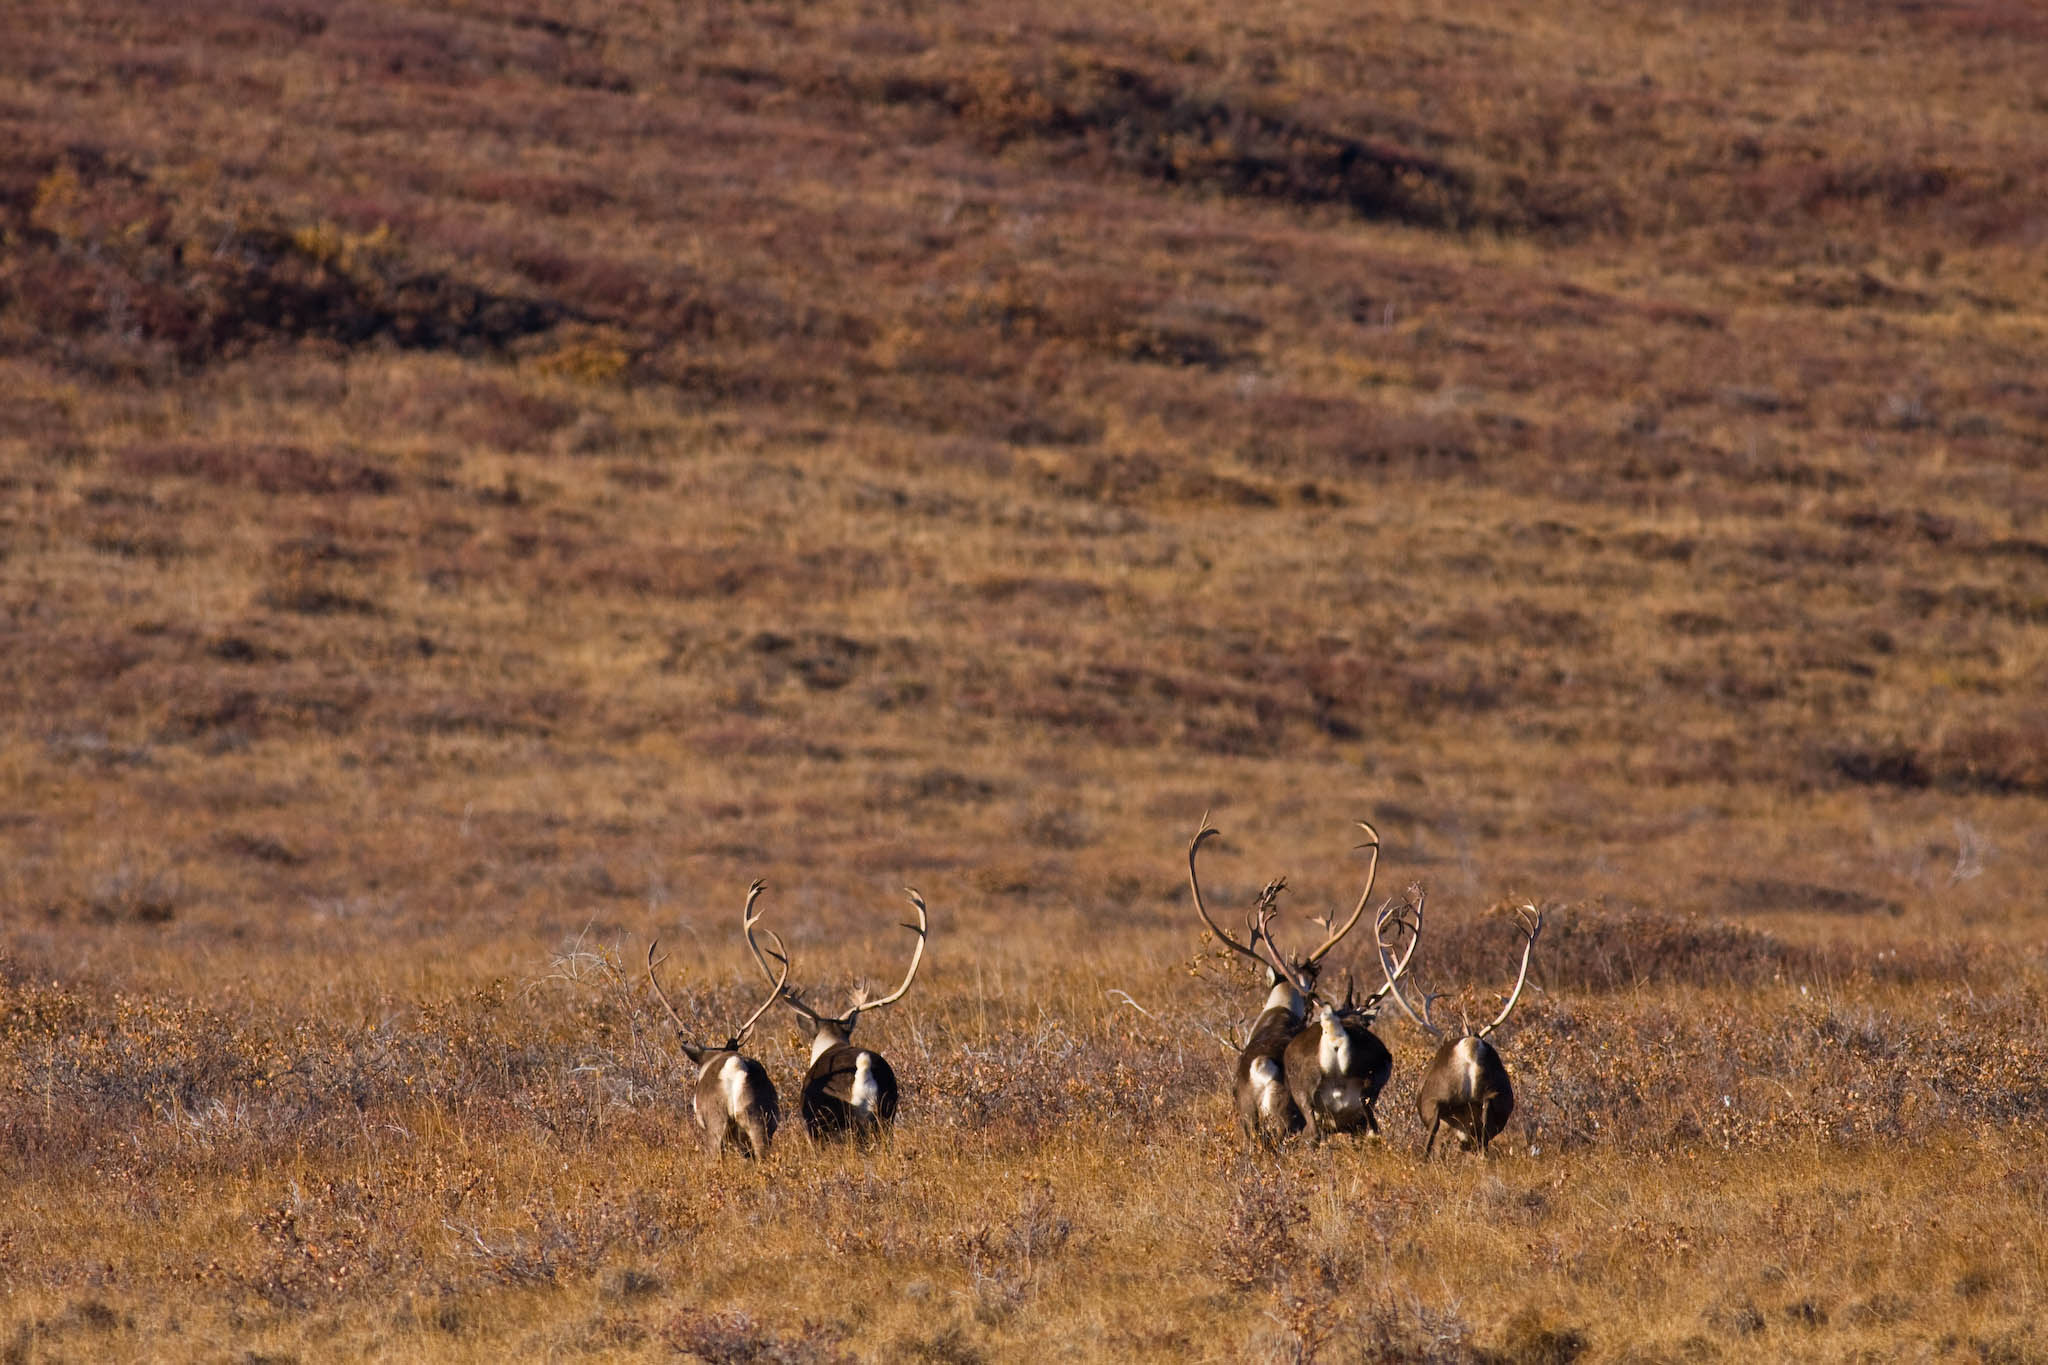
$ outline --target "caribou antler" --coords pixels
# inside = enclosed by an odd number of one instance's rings
[[[905,889],[917,912],[918,923],[903,925],[917,935],[917,944],[908,970],[900,986],[887,996],[870,1000],[862,989],[855,992],[846,1015],[827,1016],[807,1005],[797,992],[778,982],[778,993],[790,1007],[815,1025],[831,1022],[849,1024],[858,1013],[895,1003],[908,991],[920,967],[928,936],[927,906],[915,889]],[[776,978],[767,960],[771,954],[784,963],[784,984],[790,962],[778,937],[770,953],[765,953],[754,937],[761,915],[753,911],[754,903],[765,888],[765,882],[757,879],[750,887],[743,915],[743,934],[763,972],[772,980]]]
[[[773,981],[777,978],[753,935],[760,916],[754,912],[754,904],[766,889],[766,880],[757,878],[750,884],[743,911],[743,935],[757,962],[769,980]],[[785,958],[785,968],[789,964]]]
[[[686,1032],[687,1027],[661,987],[656,976],[656,969],[660,962],[667,960],[665,955],[657,961],[658,938],[650,943],[647,960],[647,974],[651,985],[660,1001],[674,1023],[680,1035]]]
[[[1475,1032],[1466,1021],[1463,1036],[1455,1045],[1440,1047],[1417,1091],[1417,1110],[1430,1134],[1424,1148],[1425,1161],[1431,1156],[1440,1130],[1447,1125],[1466,1148],[1488,1153],[1491,1140],[1501,1131],[1516,1108],[1511,1078],[1495,1047],[1485,1036],[1508,1019],[1526,984],[1534,946],[1543,925],[1544,914],[1527,902],[1515,908],[1515,924],[1526,938],[1517,980],[1498,1015]]]
[[[1517,1003],[1526,982],[1535,941],[1543,926],[1545,915],[1532,904],[1524,902],[1515,912],[1515,922],[1526,938],[1524,949],[1516,983],[1499,1014],[1490,1022],[1477,1031],[1477,1036],[1483,1038],[1507,1019]]]
[[[1361,1012],[1371,1016],[1376,1015],[1380,1004],[1391,994],[1398,994],[1397,984],[1413,960],[1422,933],[1425,893],[1418,887],[1413,887],[1413,919],[1406,912],[1412,907],[1405,901],[1398,903],[1392,899],[1385,903],[1376,917],[1375,940],[1384,955],[1387,932],[1390,926],[1409,929],[1411,936],[1407,949],[1387,973],[1387,983],[1376,989],[1359,1008]],[[1400,1001],[1402,1006],[1406,1011],[1406,1001]],[[1383,970],[1387,966],[1383,957]]]
[[[1365,821],[1354,821],[1365,832],[1368,839],[1353,849],[1368,848],[1372,850],[1364,888],[1353,911],[1341,928],[1331,932],[1329,926],[1333,915],[1326,915],[1317,920],[1325,930],[1326,938],[1301,961],[1305,968],[1314,969],[1331,950],[1357,925],[1368,903],[1376,876],[1380,841],[1375,828]]]
[[[1411,885],[1408,893],[1415,913],[1412,922],[1406,918],[1404,906],[1390,914],[1383,911],[1376,934],[1376,948],[1386,983],[1374,993],[1374,1000],[1390,998],[1409,1020],[1432,1035],[1441,1036],[1441,1031],[1430,1017],[1430,1009],[1437,996],[1425,994],[1420,1012],[1409,1002],[1398,983],[1410,964],[1420,937],[1426,893],[1419,885]],[[1412,924],[1414,935],[1406,952],[1398,964],[1393,963],[1383,931],[1389,922],[1401,925]]]
[[[894,1072],[880,1052],[853,1044],[851,1036],[862,1011],[894,1004],[909,991],[920,969],[929,937],[928,911],[922,895],[912,888],[904,888],[916,911],[917,923],[905,925],[918,939],[908,969],[897,989],[872,1001],[864,988],[855,991],[845,1014],[831,1017],[809,1007],[787,984],[788,954],[778,939],[771,952],[784,963],[784,978],[777,983],[776,995],[810,1023],[814,1031],[801,1096],[801,1111],[807,1131],[814,1141],[847,1136],[862,1144],[890,1132],[900,1099]],[[743,932],[758,963],[768,972],[767,955],[754,936],[760,917],[753,907],[765,884],[757,880],[750,889],[743,917]]]
[[[754,936],[761,916],[754,911],[754,904],[767,887],[764,879],[757,879],[750,885],[743,912],[743,935],[755,959],[767,977],[777,985],[776,993],[793,1009],[815,1025],[830,1018],[812,1009],[786,984],[791,965],[785,947],[772,931],[767,931],[775,940],[774,955],[784,964],[780,979],[768,964],[767,957]]]
[[[852,1004],[852,1011],[873,1010],[895,1003],[908,991],[919,969],[928,938],[927,908],[920,894],[914,888],[905,888],[906,893],[916,910],[918,922],[901,926],[912,931],[918,938],[909,968],[902,982],[894,992],[882,998],[870,1000],[865,997],[865,991],[857,991]]]
[[[785,988],[790,965],[788,957],[780,940],[772,931],[767,931],[774,942],[773,953],[782,964],[782,971],[769,995],[720,1048],[712,1048],[689,1039],[687,1027],[660,985],[656,972],[659,965],[667,960],[666,954],[657,958],[658,938],[650,944],[647,961],[647,975],[655,993],[676,1026],[679,1040],[687,1047],[707,1051],[737,1052],[749,1036],[756,1023]]]
[[[782,965],[782,969],[770,993],[740,1027],[733,1037],[729,1050],[736,1051],[744,1044],[757,1022],[779,996],[786,994],[786,985],[791,963],[785,947],[777,934],[773,930],[765,931],[772,941],[771,951]]]
[[[1197,853],[1206,839],[1221,832],[1209,824],[1208,813],[1205,812],[1200,827],[1188,845],[1188,864],[1190,884],[1196,908],[1203,921],[1220,942],[1237,953],[1262,966],[1267,965],[1255,949],[1258,932],[1255,928],[1252,934],[1254,943],[1239,943],[1228,935],[1206,909],[1201,893],[1196,865]],[[1283,878],[1279,884],[1268,888],[1268,895],[1275,894],[1284,883]]]
[[[1250,940],[1255,950],[1263,948],[1263,955],[1258,959],[1275,973],[1277,980],[1286,982],[1305,995],[1312,995],[1313,973],[1304,966],[1293,964],[1279,952],[1270,931],[1270,924],[1277,912],[1277,896],[1285,887],[1285,878],[1269,882],[1249,916]]]

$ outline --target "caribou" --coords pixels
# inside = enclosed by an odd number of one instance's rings
[[[1544,924],[1544,914],[1527,902],[1516,909],[1513,921],[1525,940],[1517,979],[1500,1012],[1476,1031],[1467,1024],[1454,1036],[1433,1021],[1430,1008],[1438,996],[1425,996],[1418,1012],[1403,995],[1385,944],[1380,944],[1379,957],[1392,1000],[1413,1023],[1441,1041],[1419,1085],[1417,1110],[1429,1133],[1423,1158],[1430,1159],[1441,1127],[1448,1126],[1460,1139],[1461,1150],[1490,1154],[1490,1142],[1506,1125],[1514,1109],[1514,1093],[1506,1067],[1488,1036],[1509,1018],[1524,989],[1536,940]]]
[[[1286,1053],[1305,1025],[1310,993],[1326,956],[1360,920],[1368,902],[1377,868],[1379,840],[1371,825],[1356,821],[1369,837],[1359,847],[1373,850],[1363,893],[1348,920],[1332,930],[1333,914],[1318,921],[1326,931],[1323,941],[1301,958],[1285,958],[1270,940],[1270,922],[1279,893],[1286,888],[1284,877],[1266,885],[1248,921],[1247,942],[1239,943],[1207,911],[1199,883],[1197,856],[1205,840],[1220,833],[1205,816],[1187,848],[1190,888],[1199,917],[1220,943],[1260,967],[1268,980],[1268,996],[1234,1065],[1233,1092],[1242,1125],[1249,1138],[1270,1146],[1303,1129],[1308,1122],[1286,1079]],[[1271,961],[1258,950],[1262,941],[1270,951]]]
[[[693,1117],[703,1133],[708,1151],[716,1158],[729,1148],[752,1160],[765,1160],[780,1119],[779,1096],[763,1065],[740,1051],[759,1019],[776,1000],[786,984],[788,965],[785,953],[783,972],[767,999],[721,1044],[713,1045],[690,1040],[688,1027],[663,990],[656,973],[665,956],[657,958],[658,938],[648,949],[647,974],[655,993],[676,1027],[679,1048],[699,1069],[692,1102]],[[749,891],[749,905],[763,888],[758,880]]]
[[[917,924],[904,924],[918,939],[908,970],[895,992],[871,999],[863,988],[855,990],[846,1013],[829,1016],[811,1007],[787,983],[789,959],[778,939],[766,954],[755,938],[759,917],[752,907],[763,884],[757,881],[749,896],[743,920],[743,934],[763,972],[776,984],[776,995],[814,1029],[809,1065],[801,1091],[800,1111],[807,1133],[814,1143],[847,1136],[862,1146],[889,1132],[900,1101],[897,1080],[887,1060],[880,1053],[854,1044],[850,1039],[861,1014],[894,1004],[907,993],[919,970],[928,937],[927,907],[917,890],[905,888],[917,914]],[[784,967],[780,979],[768,963],[771,953]]]
[[[1306,1023],[1287,1044],[1281,1061],[1287,1090],[1303,1120],[1312,1144],[1337,1133],[1379,1134],[1376,1100],[1392,1073],[1392,1055],[1371,1029],[1383,1001],[1413,959],[1422,931],[1423,901],[1419,895],[1412,898],[1412,907],[1389,902],[1375,917],[1375,940],[1384,945],[1390,925],[1410,931],[1409,942],[1387,983],[1361,1003],[1356,1001],[1348,975],[1342,1003],[1325,993],[1274,950],[1270,931],[1260,935],[1275,974],[1290,976],[1309,1006]]]

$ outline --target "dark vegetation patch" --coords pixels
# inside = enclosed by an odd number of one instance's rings
[[[1836,775],[1852,783],[1918,789],[1931,785],[1933,777],[1920,752],[1912,746],[1894,741],[1865,743],[1834,748],[1827,753],[1827,761]]]
[[[578,697],[553,689],[522,692],[493,690],[442,697],[408,714],[404,723],[417,735],[471,734],[500,739],[513,737],[548,738],[583,715],[588,708]]]
[[[1677,634],[1694,637],[1701,637],[1719,634],[1730,629],[1730,622],[1715,613],[1690,609],[1681,609],[1666,614],[1663,619],[1665,626]]]
[[[84,542],[95,551],[130,559],[148,559],[160,566],[201,552],[176,534],[140,527],[117,520],[101,520],[90,529]]]
[[[180,879],[172,871],[152,865],[123,864],[96,877],[83,895],[83,911],[88,918],[101,923],[128,921],[145,924],[164,924],[174,919],[186,898]]]
[[[336,585],[294,579],[276,585],[258,595],[257,601],[262,606],[306,616],[351,615],[365,617],[381,617],[386,610],[374,600]]]
[[[289,657],[284,652],[239,634],[226,634],[209,641],[206,646],[206,653],[213,658],[229,664],[252,664],[262,662],[281,661]]]
[[[214,842],[225,852],[252,861],[283,867],[297,867],[305,864],[307,856],[274,837],[237,830],[228,830],[221,833]]]
[[[1839,512],[1833,519],[1849,530],[1924,542],[1933,545],[1946,545],[1956,538],[1960,528],[1954,519],[1925,509],[1907,509],[1862,505]]]
[[[2048,717],[2038,713],[2020,713],[1997,720],[1957,724],[1943,729],[1937,739],[1914,741],[1898,738],[1849,742],[1822,750],[1822,757],[1833,777],[1860,785],[1983,793],[2007,796],[2037,796],[2048,794]]]
[[[1098,604],[1109,595],[1102,585],[1090,580],[1075,578],[1001,576],[983,580],[972,588],[973,595],[984,602],[1001,605],[1030,604],[1059,609],[1071,609]]]
[[[2048,565],[2048,541],[2019,537],[2007,537],[1990,540],[1983,547],[1981,552],[1987,556],[2006,557],[2030,561],[2043,565]]]
[[[1110,61],[1056,59],[1033,64],[990,65],[952,75],[929,76],[909,70],[872,77],[842,77],[844,92],[858,99],[929,112],[994,151],[1027,144],[1065,165],[1091,164],[1105,170],[1237,196],[1297,204],[1341,206],[1364,217],[1450,230],[1525,231],[1581,227],[1612,211],[1559,184],[1516,177],[1497,194],[1480,192],[1472,171],[1397,143],[1355,136],[1236,92],[1191,87],[1161,73]]]
[[[289,494],[328,495],[336,494],[387,495],[400,486],[397,476],[382,465],[351,453],[318,452],[290,445],[236,445],[190,442],[129,446],[115,457],[121,471],[138,478],[189,478],[220,487],[247,488],[273,496]]]
[[[370,688],[359,681],[265,689],[234,685],[231,679],[192,684],[181,689],[169,713],[166,738],[208,742],[216,750],[230,749],[272,733],[307,733],[334,736],[349,733],[357,727],[370,700]]]
[[[1812,952],[1740,924],[1644,908],[1591,906],[1552,912],[1547,916],[1532,979],[1542,990],[1566,993],[1623,991],[1642,985],[1684,985],[1712,988],[1755,987],[1809,974],[1818,963]],[[1451,907],[1430,905],[1426,959],[1417,962],[1421,985],[1431,990],[1465,990],[1473,1001],[1490,991],[1504,992],[1512,986],[1520,956],[1520,940],[1506,922],[1457,914]]]
[[[1915,617],[1925,618],[1944,613],[1995,615],[2022,625],[2035,626],[2048,624],[2048,589],[2013,588],[2001,585],[1962,583],[1939,589],[1917,586],[1900,589],[1897,597],[1901,608]]]
[[[1511,1317],[1503,1330],[1500,1348],[1497,1353],[1488,1353],[1489,1361],[1498,1360],[1501,1365],[1571,1365],[1585,1354],[1591,1344],[1588,1332],[1581,1326],[1560,1323],[1533,1308],[1525,1308]]]
[[[1955,186],[1956,176],[1952,168],[1934,164],[1917,164],[1894,161],[1845,162],[1825,162],[1809,169],[1796,178],[1796,198],[1801,211],[1815,212],[1832,202],[1858,206],[1876,204],[1895,214],[1943,197]]]
[[[1346,479],[1385,474],[1423,475],[1469,475],[1478,471],[1488,439],[1460,416],[1412,412],[1347,398],[1282,393],[1258,396],[1225,415],[1236,455],[1250,468]]]
[[[1416,630],[1417,641],[1446,640],[1472,644],[1490,644],[1535,649],[1583,649],[1600,645],[1607,632],[1586,614],[1574,608],[1550,608],[1518,597],[1486,608],[1468,607]]]
[[[1729,879],[1723,899],[1724,908],[1736,912],[1772,912],[1793,911],[1848,915],[1883,914],[1893,916],[1903,914],[1905,907],[1900,901],[1848,888],[1769,878]]]
[[[1021,677],[967,677],[960,693],[962,704],[976,714],[1010,715],[1070,737],[1117,748],[1184,746],[1208,753],[1261,757],[1281,752],[1290,741],[1314,733],[1349,739],[1359,732],[1350,703],[1297,676],[1285,676],[1283,666],[1269,660],[1252,666],[1167,667],[1147,662],[1105,659],[1079,664],[1037,666]]]
[[[879,808],[885,809],[928,802],[944,805],[978,805],[993,799],[1002,788],[991,778],[969,774],[945,767],[933,767],[911,774],[886,774],[878,777],[871,783],[872,803]]]
[[[1833,309],[1869,308],[1921,312],[1932,311],[1937,301],[1934,295],[1888,281],[1868,269],[1850,271],[1809,270],[1797,273],[1781,287],[1781,295],[1788,302]]]
[[[382,340],[400,347],[502,353],[522,338],[547,331],[570,316],[560,304],[486,289],[446,271],[414,264],[381,232],[356,234],[326,223],[294,223],[256,208],[224,222],[178,201],[143,171],[98,148],[79,144],[59,149],[22,147],[0,157],[0,234],[13,244],[0,258],[0,312],[11,313],[61,357],[119,367],[145,366],[157,355],[189,367],[211,363],[270,340],[320,339],[354,347]]]
[[[792,675],[810,691],[835,691],[848,685],[867,661],[876,655],[878,647],[865,641],[829,632],[812,631],[794,635],[762,632],[754,636],[748,647],[762,660],[764,677],[770,685]]]
[[[829,1326],[812,1324],[791,1333],[779,1332],[738,1310],[719,1313],[693,1308],[679,1311],[661,1327],[661,1340],[684,1357],[712,1362],[777,1362],[789,1365],[850,1365],[857,1357],[839,1347],[840,1333]]]
[[[587,543],[568,537],[535,538],[528,557],[535,559],[537,580],[545,590],[567,594],[590,592],[653,596],[732,598],[772,595],[772,589],[785,588],[799,600],[834,600],[902,582],[909,574],[905,566],[869,549],[834,545],[791,554],[751,548],[669,548],[651,545]],[[455,583],[460,581],[461,570],[451,565],[445,571]]]

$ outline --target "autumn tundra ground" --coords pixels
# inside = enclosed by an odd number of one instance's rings
[[[2048,364],[2048,19],[2022,0],[1282,4],[513,0],[17,0],[0,13],[0,1342],[6,1361],[399,1359],[1628,1361],[2048,1359]],[[1195,931],[1183,853],[1205,810],[1224,831],[1204,875],[1232,916],[1284,873],[1287,943],[1359,893],[1354,818],[1383,835],[1379,894],[1425,887],[1431,924],[1415,972],[1442,1012],[1491,1013],[1515,966],[1504,903],[1546,908],[1534,985],[1501,1037],[1520,1103],[1492,1158],[1422,1160],[1413,1093],[1430,1041],[1390,1016],[1386,1140],[1258,1153],[1235,1132],[1219,1035],[1243,1029],[1260,987]],[[811,1149],[793,1124],[765,1164],[706,1160],[688,1125],[689,1075],[638,967],[658,935],[678,1010],[720,1036],[763,992],[736,930],[753,877],[816,1000],[902,972],[904,885],[932,906],[931,953],[909,997],[860,1026],[905,1087],[893,1146]],[[806,1041],[778,1008],[753,1041],[792,1108]]]

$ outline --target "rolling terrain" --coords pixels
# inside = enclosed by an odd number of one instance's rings
[[[0,1359],[1356,1360],[1360,1361],[2031,1360],[2048,1354],[2048,367],[2048,20],[2018,0],[1289,4],[460,1],[20,0],[0,15]],[[1236,1132],[1219,1034],[1243,1029],[1262,989],[1196,930],[1184,853],[1207,810],[1209,902],[1234,915],[1284,873],[1289,935],[1359,894],[1354,819],[1383,837],[1376,897],[1428,889],[1420,984],[1483,1020],[1515,974],[1506,904],[1546,907],[1533,984],[1501,1038],[1519,1104],[1494,1158],[1423,1162],[1412,1094],[1431,1041],[1390,1016],[1386,1140],[1257,1154]],[[892,1147],[811,1150],[792,1120],[766,1164],[704,1160],[687,1112],[693,1078],[639,969],[657,935],[676,1007],[721,1037],[762,995],[738,922],[753,877],[810,998],[899,979],[903,885],[931,904],[931,951],[911,994],[861,1029],[905,1088]],[[753,1040],[792,1113],[807,1040],[779,1008]]]

